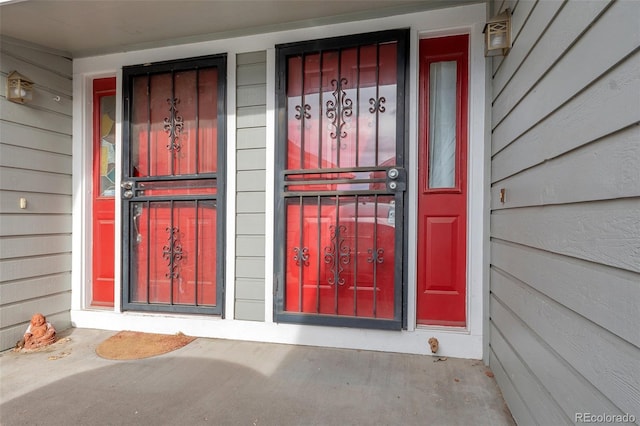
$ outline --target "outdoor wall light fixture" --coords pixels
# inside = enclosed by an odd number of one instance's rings
[[[511,9],[507,9],[487,22],[483,30],[485,37],[485,56],[506,56],[511,46]]]
[[[12,102],[23,104],[33,99],[33,87],[34,83],[16,71],[13,71],[7,75],[7,84],[6,99]]]

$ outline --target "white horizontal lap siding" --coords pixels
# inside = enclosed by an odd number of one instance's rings
[[[33,313],[41,312],[60,330],[70,327],[71,275],[72,145],[71,141],[72,61],[62,53],[50,51],[12,39],[0,38],[0,83],[4,88],[8,73],[15,70],[34,82],[33,100],[24,105],[7,102],[3,92],[0,98],[0,243],[0,351],[13,346],[22,336]],[[21,199],[26,199],[26,209],[20,206]]]
[[[524,97],[502,104],[499,98],[494,101],[493,111],[494,135],[492,146],[494,154],[530,129],[565,103],[569,101],[605,73],[638,48],[637,41],[640,37],[640,27],[634,22],[633,9],[637,9],[637,1],[621,1],[615,3],[599,16],[582,36],[561,53],[561,57],[546,70],[543,75],[529,74],[529,59],[540,46],[536,46],[518,72],[525,76],[517,80],[527,89]],[[520,90],[515,85],[511,85],[510,90]],[[552,22],[549,29],[554,27]]]
[[[630,126],[636,126],[639,119],[638,108],[632,106],[639,101],[637,94],[640,93],[640,76],[637,70],[637,64],[640,57],[640,53],[635,53],[632,57],[607,72],[596,81],[541,122],[493,156],[492,179],[494,183],[499,180],[554,158],[572,150],[617,132]],[[608,117],[604,121],[601,117]]]
[[[505,209],[493,212],[491,220],[492,237],[556,253],[587,260],[597,263],[639,273],[640,265],[637,261],[640,254],[637,244],[640,227],[638,219],[638,197],[626,199],[585,203],[561,204],[552,206],[532,207],[516,209]]]
[[[629,414],[640,420],[640,333],[637,326],[640,315],[640,109],[638,94],[640,90],[640,3],[632,1],[522,1],[503,5],[514,7],[514,45],[507,58],[494,60],[492,124],[490,338],[490,363],[516,421],[523,424],[570,424],[576,422],[576,413]],[[505,203],[498,196],[505,189]],[[494,7],[500,7],[503,1],[493,1]]]
[[[235,318],[243,320],[264,321],[265,311],[265,206],[266,175],[266,51],[239,54],[236,58],[236,112],[237,116],[236,151],[236,251]]]

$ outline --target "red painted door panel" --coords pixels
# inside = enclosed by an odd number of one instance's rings
[[[132,281],[130,298],[133,303],[167,304],[209,306],[216,306],[216,210],[214,201],[196,201],[160,202],[138,203],[133,205],[135,242],[131,255],[135,265],[136,274]]]
[[[453,326],[466,326],[466,239],[467,207],[467,137],[468,35],[455,36],[420,40],[420,115],[419,138],[419,175],[417,275],[417,324]]]
[[[92,294],[91,304],[97,306],[113,306],[114,300],[114,277],[115,199],[115,100],[116,82],[114,77],[94,80],[93,85],[93,192],[92,213]]]
[[[293,254],[287,259],[287,282],[285,298],[285,310],[294,312],[390,319],[394,317],[394,281],[395,225],[389,222],[389,211],[395,212],[392,196],[350,197],[311,197],[306,199],[290,201],[287,206],[287,253]]]

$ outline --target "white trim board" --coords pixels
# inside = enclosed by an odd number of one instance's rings
[[[129,312],[121,314],[107,311],[81,311],[71,311],[71,320],[74,327],[101,329],[117,331],[124,330],[170,334],[181,332],[187,335],[200,337],[263,342],[390,352],[431,355],[431,351],[427,340],[431,337],[435,337],[441,342],[438,356],[452,356],[471,359],[482,359],[482,336],[471,336],[465,333],[457,333],[446,330],[437,330],[393,331],[354,329],[338,327],[310,326],[291,324],[281,324],[250,321],[228,320],[212,317],[187,315],[179,316]]]

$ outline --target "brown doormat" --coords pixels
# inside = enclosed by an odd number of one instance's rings
[[[103,358],[115,360],[129,360],[146,358],[167,353],[182,347],[188,344],[196,338],[179,333],[172,335],[155,334],[127,331],[121,331],[102,342],[96,349],[96,353]]]

